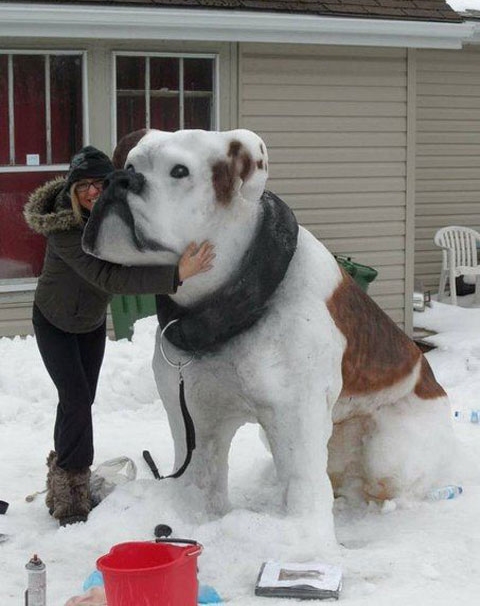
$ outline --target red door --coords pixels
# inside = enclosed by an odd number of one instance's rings
[[[0,284],[8,284],[22,278],[30,278],[38,276],[42,268],[45,246],[44,238],[33,233],[27,226],[23,218],[23,208],[33,190],[53,177],[64,174],[73,153],[82,146],[83,135],[82,80],[82,55],[69,53],[51,55],[23,52],[19,53],[6,52],[0,55]]]

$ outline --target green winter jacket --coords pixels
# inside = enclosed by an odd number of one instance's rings
[[[72,210],[69,197],[64,188],[65,179],[59,178],[47,183],[33,192],[24,210],[25,221],[33,230],[47,237],[47,246],[44,264],[35,294],[35,302],[42,313],[53,325],[66,332],[81,333],[93,331],[103,323],[108,305],[113,294],[168,294],[176,292],[179,282],[177,266],[129,267],[100,260],[84,252],[81,246],[81,241],[84,225],[79,225]]]

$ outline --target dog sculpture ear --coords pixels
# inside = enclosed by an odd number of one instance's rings
[[[263,193],[268,175],[268,156],[265,144],[254,132],[243,129],[239,129],[224,133],[227,137],[227,159],[218,161],[213,167],[213,182],[217,195],[217,200],[225,206],[229,203],[236,192],[247,200],[258,201]]]
[[[143,129],[134,131],[124,136],[118,143],[113,154],[112,161],[115,169],[123,169],[125,165],[126,159],[131,149],[136,146],[139,141],[147,134],[148,130],[146,129]]]

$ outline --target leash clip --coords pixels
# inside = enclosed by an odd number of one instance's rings
[[[164,341],[165,333],[170,326],[180,320],[176,318],[167,323],[165,327],[162,330],[160,336],[160,349],[163,357],[166,362],[172,367],[177,368],[179,375],[179,382],[183,381],[183,377],[182,370],[186,367],[191,364],[196,353],[192,353],[190,359],[184,362],[180,360],[176,362],[170,359],[167,354],[164,347]]]

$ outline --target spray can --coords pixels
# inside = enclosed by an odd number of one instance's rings
[[[25,602],[26,606],[46,606],[46,566],[35,553],[25,567],[28,575],[28,580],[27,589],[25,593]]]

